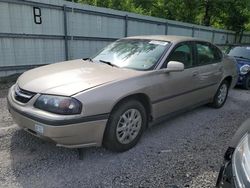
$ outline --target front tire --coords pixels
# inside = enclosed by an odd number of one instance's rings
[[[225,103],[227,99],[229,87],[229,84],[225,79],[220,85],[213,99],[213,101],[210,105],[215,108],[221,108]]]
[[[104,137],[103,143],[104,147],[112,151],[118,152],[122,152],[130,149],[136,145],[140,138],[146,126],[147,122],[147,118],[146,111],[144,107],[139,101],[135,100],[126,100],[113,109],[109,118],[105,132]]]

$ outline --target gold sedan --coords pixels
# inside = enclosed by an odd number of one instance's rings
[[[55,142],[57,146],[72,148],[78,148],[103,145],[107,148],[114,151],[125,151],[133,147],[139,140],[144,130],[149,126],[167,116],[172,115],[203,104],[209,104],[216,108],[222,107],[227,98],[229,88],[234,86],[237,80],[237,69],[235,63],[228,57],[223,55],[217,47],[208,42],[193,38],[174,36],[141,36],[120,39],[110,44],[94,57],[83,60],[81,59],[53,64],[31,70],[26,72],[20,76],[15,85],[10,88],[8,96],[8,104],[9,110],[18,125],[35,136]]]

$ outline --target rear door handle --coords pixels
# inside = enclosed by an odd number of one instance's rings
[[[199,75],[199,72],[196,71],[192,73],[192,76],[195,77]]]
[[[219,72],[222,72],[223,70],[223,66],[216,63],[217,64],[213,64],[213,66],[217,68]]]
[[[223,71],[223,67],[221,65],[219,68],[220,73],[221,72]]]

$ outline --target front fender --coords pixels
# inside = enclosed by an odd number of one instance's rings
[[[137,94],[141,94],[146,95],[150,102],[152,99],[153,91],[151,87],[150,76],[138,76],[140,77],[131,78],[124,80],[122,80],[96,87],[86,91],[81,92],[73,96],[77,99],[82,102],[83,106],[83,114],[87,116],[92,115],[110,113],[113,108],[118,102],[127,97],[130,96]]]

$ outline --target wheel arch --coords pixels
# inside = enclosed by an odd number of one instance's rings
[[[222,83],[225,79],[228,83],[229,85],[229,89],[230,88],[232,84],[233,78],[232,76],[226,76],[222,81]]]
[[[145,108],[148,120],[149,123],[152,119],[152,107],[150,98],[146,94],[142,93],[134,93],[136,94],[132,94],[124,97],[120,99],[114,104],[112,108],[111,113],[121,104],[129,100],[136,100],[140,102],[144,107]]]

